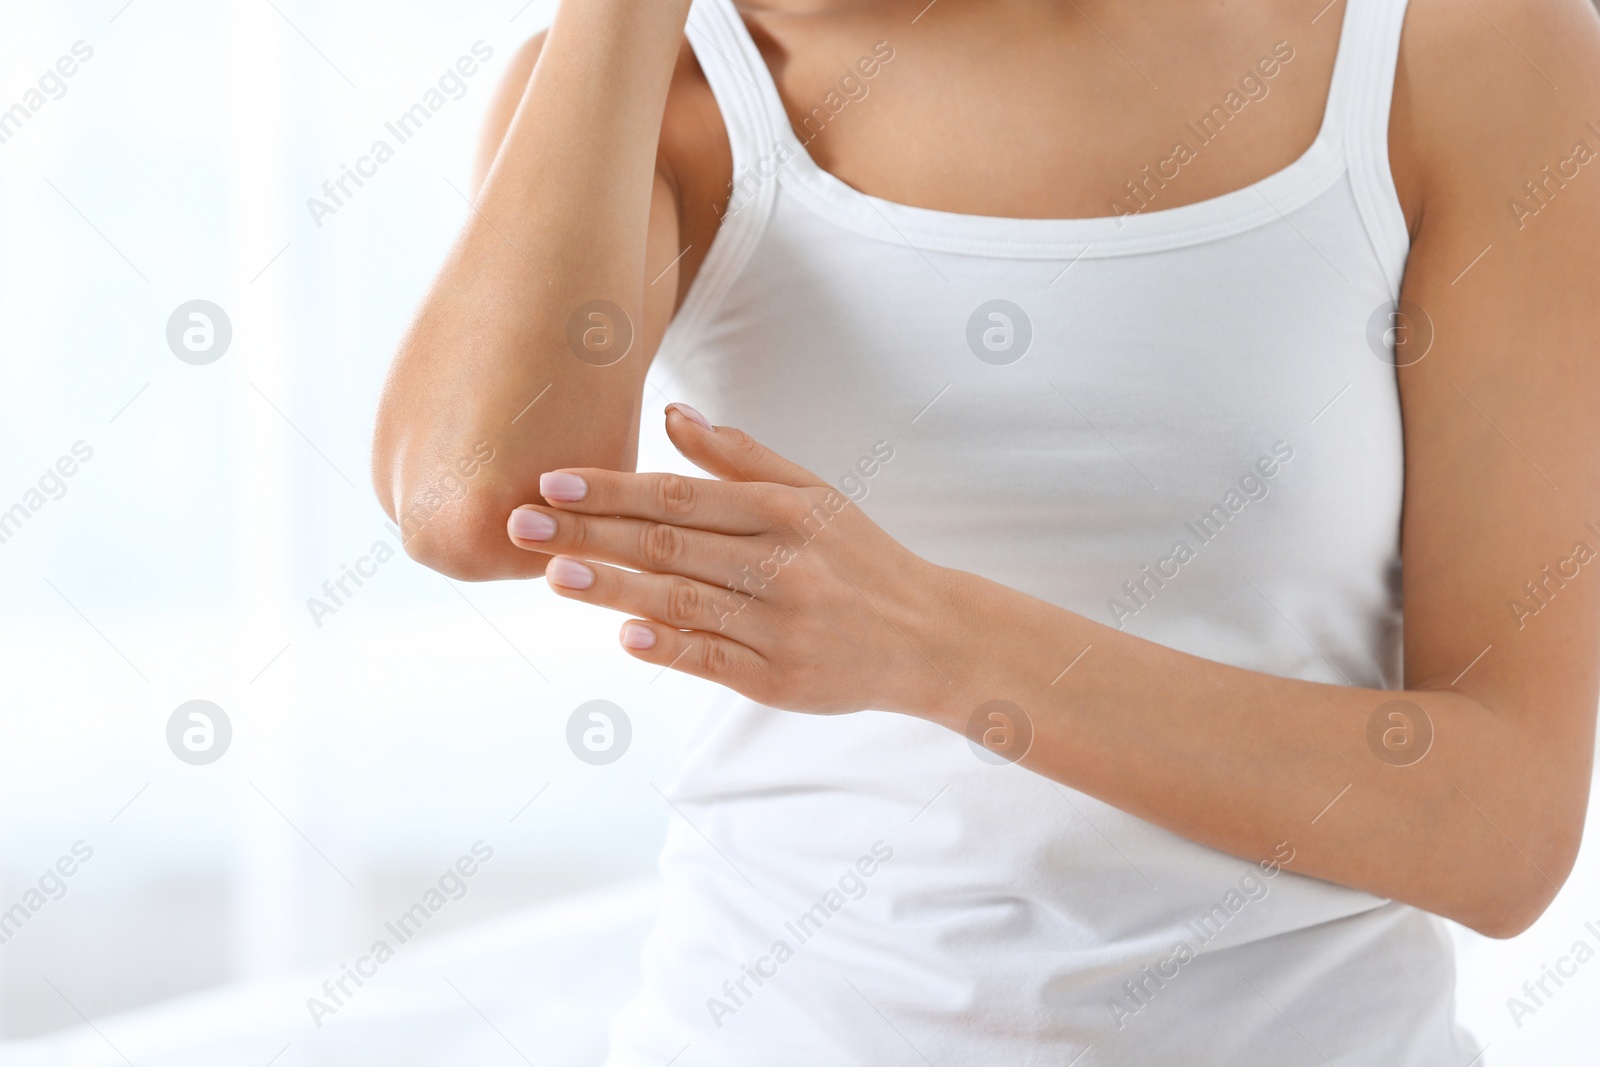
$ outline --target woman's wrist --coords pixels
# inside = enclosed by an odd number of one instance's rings
[[[975,710],[993,699],[1014,699],[1014,679],[1008,683],[1006,645],[1014,640],[1019,621],[1014,612],[1007,612],[998,595],[1006,589],[969,572],[930,565],[930,573],[918,578],[919,599],[915,625],[905,635],[918,653],[911,676],[905,680],[905,697],[896,709],[962,733]]]

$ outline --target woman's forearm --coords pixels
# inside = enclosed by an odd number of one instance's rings
[[[563,0],[480,197],[395,359],[380,410],[374,450],[374,480],[381,502],[403,527],[412,555],[464,578],[536,573],[543,561],[509,548],[501,532],[506,512],[536,496],[538,475],[552,467],[581,461],[626,469],[635,461],[639,390],[643,379],[645,260],[656,179],[656,149],[665,101],[682,38],[684,5],[634,3],[629,0]],[[571,343],[575,314],[580,336],[614,344],[632,339],[626,358],[608,366],[612,351],[585,358]]]
[[[1469,632],[1478,656],[1444,657],[1438,612],[1408,629],[1409,689],[1393,691],[1302,681],[1211,661],[1123,633],[968,572],[937,566],[907,550],[830,485],[732,427],[718,427],[681,406],[666,421],[677,448],[719,482],[588,469],[552,473],[558,497],[514,515],[509,534],[522,547],[559,556],[549,582],[560,595],[627,613],[619,641],[634,658],[718,682],[768,706],[815,713],[881,709],[927,719],[1029,769],[1187,838],[1253,861],[1281,858],[1289,845],[1297,872],[1415,905],[1498,937],[1516,934],[1539,916],[1571,871],[1581,834],[1594,748],[1596,673],[1592,611],[1573,594],[1559,602],[1567,625],[1545,627],[1537,641],[1518,633],[1510,613],[1489,613]],[[1420,518],[1410,529],[1413,540],[1429,532]]]
[[[1223,665],[1145,641],[972,575],[958,573],[946,584],[956,602],[928,615],[929,627],[915,637],[951,680],[930,718],[978,740],[984,723],[999,729],[994,739],[1026,748],[1021,765],[1193,840],[1248,859],[1263,859],[1285,840],[1295,848],[1295,871],[1421,906],[1492,935],[1509,936],[1539,915],[1571,868],[1581,827],[1563,813],[1582,809],[1592,737],[1559,738],[1509,709],[1496,709],[1449,687],[1397,692],[1300,681]]]

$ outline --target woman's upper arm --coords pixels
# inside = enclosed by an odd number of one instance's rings
[[[640,337],[643,359],[638,362],[641,390],[642,376],[715,235],[727,197],[724,188],[731,176],[731,155],[715,103],[689,48],[685,47],[674,74],[657,155],[657,168],[652,187],[646,258],[645,322]],[[471,190],[475,198],[485,182],[521,104],[548,34],[543,30],[528,40],[513,57],[487,109],[474,160]],[[685,204],[686,195],[695,197],[694,204]]]
[[[1416,340],[1431,326],[1432,347],[1420,361],[1398,370],[1405,430],[1404,588],[1406,681],[1413,688],[1452,687],[1526,727],[1529,743],[1548,747],[1553,773],[1537,785],[1580,827],[1589,778],[1600,662],[1600,244],[1600,18],[1586,0],[1476,0],[1413,0],[1404,39],[1391,139],[1394,169],[1414,238],[1402,292]]]
[[[475,156],[471,186],[472,195],[476,196],[481,189],[515,116],[547,37],[547,31],[541,31],[529,40],[516,52],[495,91],[485,115]]]
[[[645,324],[641,334],[642,351],[646,358],[639,361],[641,390],[643,369],[647,368],[677,306],[678,272],[684,264],[678,260],[681,213],[674,181],[668,176],[675,167],[671,152],[672,140],[664,137],[658,148],[657,171],[653,182],[646,257],[652,279],[664,265],[673,264],[669,275],[657,285],[646,285]],[[543,30],[525,42],[512,59],[487,108],[474,159],[471,192],[475,198],[485,182],[521,104],[548,34]],[[668,102],[668,123],[673,117],[673,109],[687,93],[682,62]]]

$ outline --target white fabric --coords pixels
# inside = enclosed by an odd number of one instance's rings
[[[453,933],[423,932],[414,945],[406,945],[332,1015],[314,1019],[306,1001],[327,996],[321,983],[340,976],[351,955],[299,972],[228,985],[116,1015],[40,1038],[0,1043],[0,1067],[221,1067],[227,1065],[291,1067],[433,1067],[535,1063],[543,1067],[594,1067],[604,1055],[607,1021],[635,990],[637,953],[656,912],[658,886],[654,880],[619,884],[542,904]]]
[[[1201,203],[1122,218],[1023,220],[954,215],[866,197],[814,165],[788,125],[771,78],[730,0],[695,0],[688,35],[729,126],[738,193],[701,273],[661,347],[658,386],[838,483],[909,549],[1188,653],[1285,677],[1392,688],[1401,685],[1398,534],[1404,467],[1395,371],[1369,345],[1369,323],[1396,299],[1409,245],[1385,146],[1404,0],[1349,0],[1325,121],[1313,146],[1289,167],[1247,188]],[[666,903],[644,953],[645,992],[615,1023],[609,1067],[877,1064],[1312,1064],[1463,1067],[1476,1051],[1453,1021],[1454,958],[1440,921],[1412,908],[1209,850],[1019,768],[982,762],[960,735],[879,711],[829,719],[775,711],[727,693],[696,727],[673,799],[679,811],[662,858]],[[969,317],[995,298],[1021,306],[1033,332],[1026,355],[1004,366],[968,347]],[[1197,523],[1220,506],[1216,535],[1200,537]],[[1169,963],[1181,942],[1195,958]],[[1062,648],[1058,671],[1082,650]]]

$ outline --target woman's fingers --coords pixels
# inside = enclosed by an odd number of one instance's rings
[[[823,498],[839,495],[814,475],[732,427],[714,427],[681,404],[669,408],[668,431],[684,455],[718,478],[702,479],[664,473],[631,473],[592,468],[568,468],[541,475],[539,491],[553,511],[605,516],[619,516],[731,535],[749,535],[793,525],[816,509]],[[530,540],[514,531],[514,539]]]
[[[757,615],[756,605],[750,597],[685,577],[633,572],[600,564],[586,563],[570,556],[557,556],[546,566],[547,582],[559,595],[654,620],[677,630],[699,630],[734,637],[751,632]]]
[[[823,487],[826,483],[811,472],[765,446],[742,430],[732,426],[715,427],[697,411],[685,404],[675,403],[667,406],[666,427],[669,437],[682,454],[708,473],[727,481],[767,482],[806,488]]]
[[[737,579],[744,563],[735,561],[743,539],[706,531],[639,519],[577,514],[527,505],[513,511],[508,521],[508,534],[517,546],[554,555],[567,555],[613,563],[636,570],[681,575],[717,586]]]
[[[717,682],[742,691],[752,688],[752,684],[769,666],[761,655],[748,647],[719,634],[700,631],[682,631],[642,620],[631,620],[623,624],[619,637],[621,645],[637,659]]]
[[[545,473],[540,480],[540,492],[554,510],[595,515],[625,516],[733,535],[762,533],[784,522],[786,509],[793,509],[803,492],[795,488],[760,482],[725,482],[661,473],[630,473],[591,468],[576,468]]]

